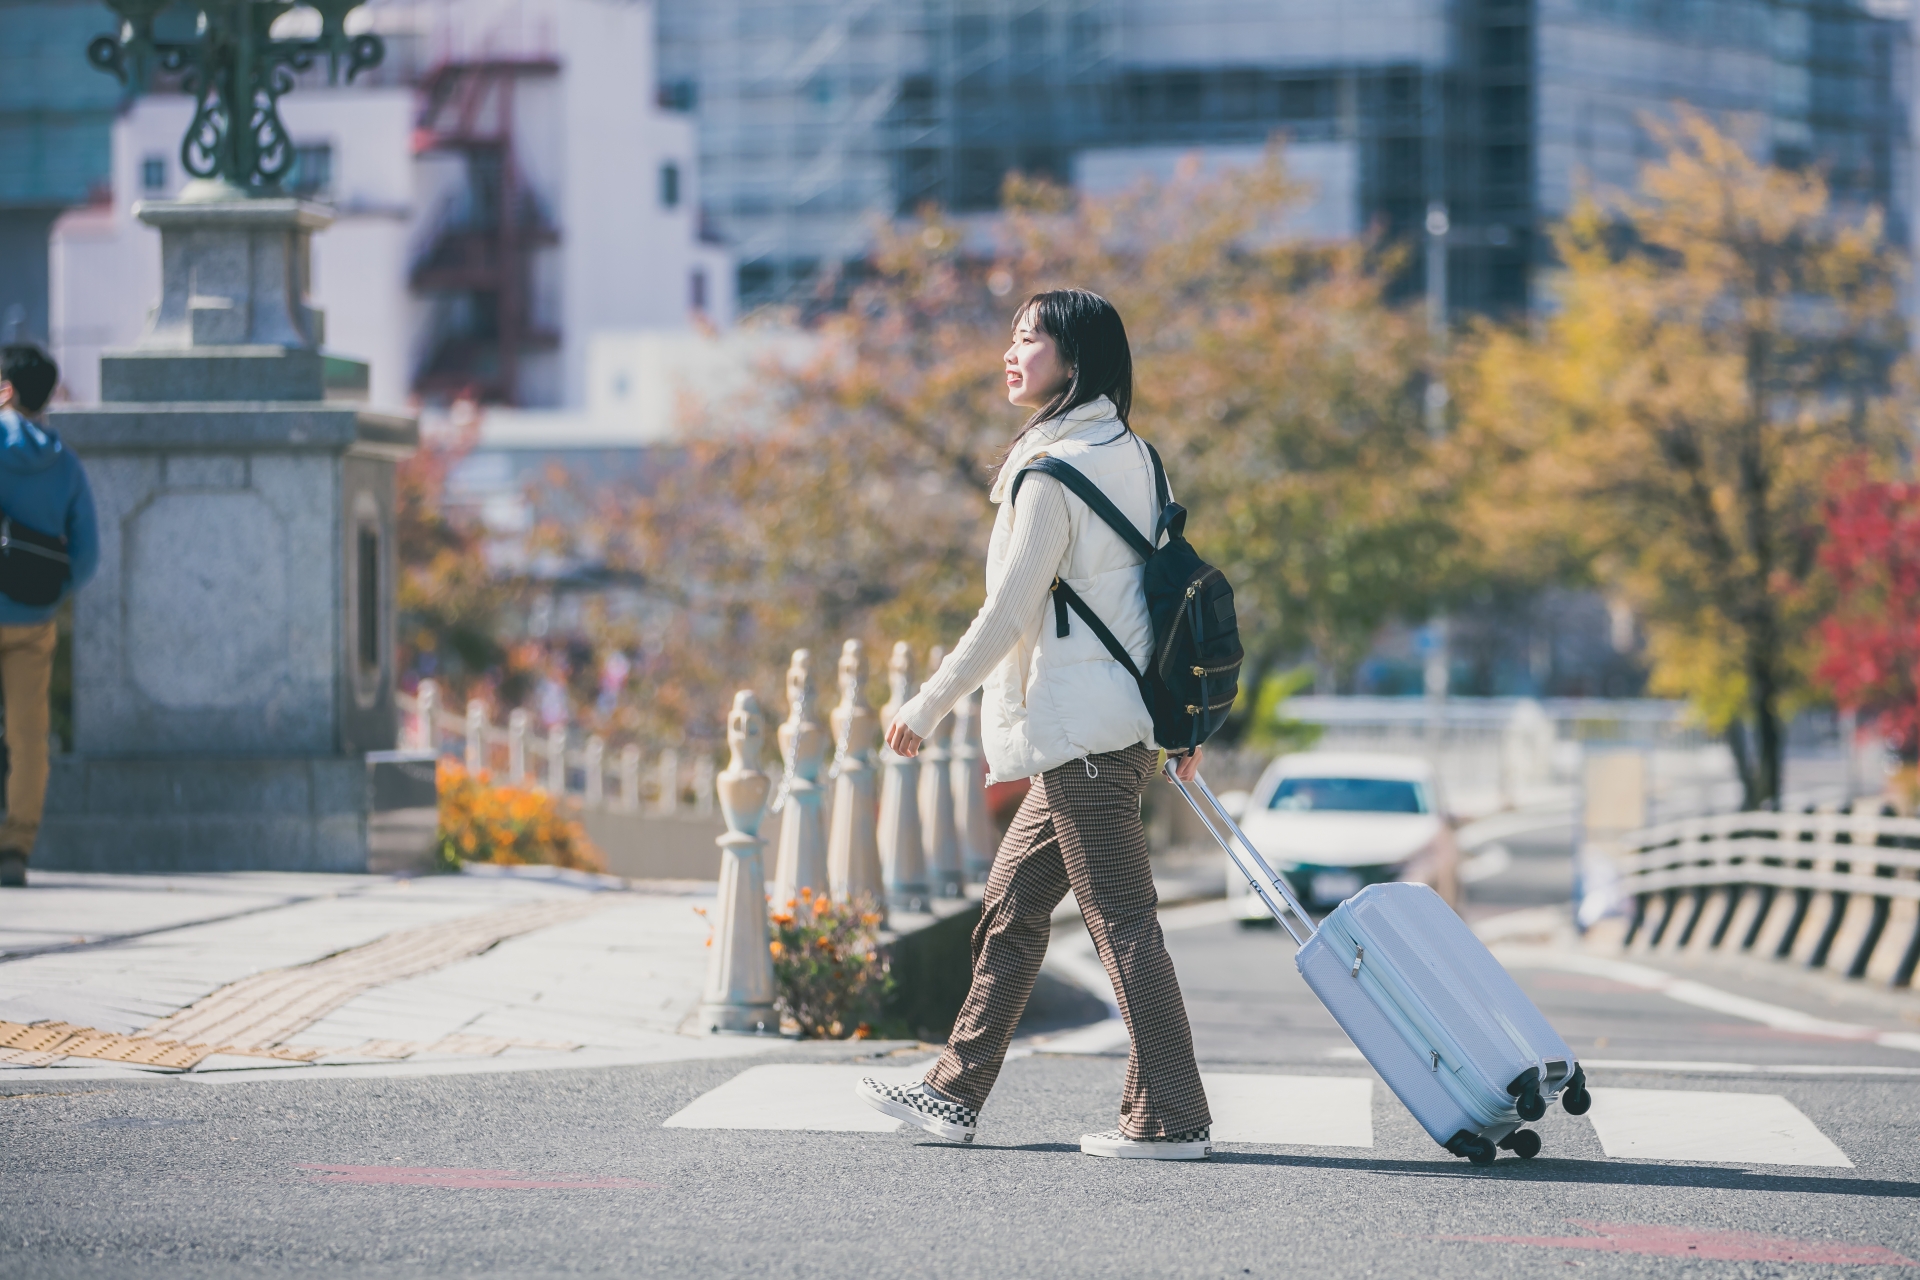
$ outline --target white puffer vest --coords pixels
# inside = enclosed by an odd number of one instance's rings
[[[1051,597],[1012,650],[984,681],[982,729],[984,749],[993,782],[1030,777],[1085,756],[1154,742],[1152,721],[1135,681],[1077,615],[1069,614],[1069,635],[1058,637]],[[1000,584],[1012,535],[1012,509],[1006,505],[1017,471],[1043,453],[1071,464],[1100,488],[1146,537],[1151,535],[1158,512],[1150,457],[1143,443],[1124,429],[1111,402],[1104,397],[1030,430],[1004,464],[990,496],[1000,507],[990,539],[986,582],[991,593]],[[1143,590],[1143,567],[1136,553],[1080,500],[1069,493],[1070,545],[1060,574],[1112,631],[1143,671],[1152,654],[1153,638]]]

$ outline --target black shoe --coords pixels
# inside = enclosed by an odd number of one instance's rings
[[[7,850],[0,850],[0,887],[9,887],[14,888],[25,887],[27,883],[27,856],[17,851]]]

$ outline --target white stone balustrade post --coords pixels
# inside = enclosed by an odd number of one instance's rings
[[[964,878],[954,807],[951,744],[955,717],[950,713],[937,724],[920,748],[919,799],[921,833],[932,890],[937,897],[956,898],[964,894]],[[929,673],[937,672],[946,652],[939,645],[930,650]]]
[[[605,742],[599,735],[590,735],[586,743],[584,757],[585,779],[584,804],[586,808],[597,810],[604,806],[604,762]]]
[[[884,914],[884,888],[876,838],[877,796],[873,753],[878,729],[877,720],[864,692],[868,671],[863,644],[855,638],[845,641],[838,667],[839,703],[829,718],[836,745],[833,773],[833,805],[828,845],[828,873],[833,897],[844,903],[870,903]]]
[[[680,795],[679,779],[680,769],[678,752],[670,748],[662,751],[657,766],[656,798],[655,811],[662,816],[673,816],[678,812]]]
[[[713,758],[704,749],[694,759],[692,784],[695,800],[695,813],[702,817],[711,816],[714,811],[716,776]]]
[[[728,720],[729,765],[716,782],[727,831],[717,839],[721,855],[709,968],[698,1017],[708,1032],[778,1033],[778,1021],[774,1011],[775,982],[770,953],[762,839],[759,832],[773,782],[759,768],[765,730],[764,718],[752,692],[737,692]]]
[[[826,838],[822,809],[825,794],[819,780],[828,733],[815,719],[816,696],[809,650],[795,650],[785,679],[790,713],[776,734],[786,764],[774,806],[781,816],[774,898],[779,907],[793,901],[796,914],[806,920],[811,914],[799,893],[803,888],[822,895],[829,893]]]
[[[546,739],[547,767],[546,791],[557,800],[565,797],[567,776],[566,757],[567,731],[563,725],[555,725],[550,728]]]
[[[623,811],[637,814],[641,807],[640,793],[642,769],[642,759],[640,747],[630,743],[623,747],[619,758],[620,804]]]
[[[420,750],[438,753],[439,741],[437,722],[439,703],[438,683],[430,679],[419,681],[416,699],[416,747]]]
[[[917,790],[920,762],[899,755],[883,745],[879,753],[883,773],[880,793],[877,842],[888,903],[895,908],[917,911],[925,910],[929,893],[921,836]],[[890,700],[881,711],[880,724],[888,727],[913,693],[911,646],[903,641],[894,645],[889,666]]]
[[[481,699],[470,699],[466,708],[464,736],[464,764],[468,774],[477,774],[486,769],[486,737],[488,726],[488,708]]]
[[[980,723],[982,692],[977,689],[960,701],[954,712],[951,778],[956,829],[963,873],[969,882],[984,885],[993,863],[997,841],[986,806],[986,769]]]
[[[515,709],[508,716],[508,779],[512,786],[524,786],[528,778],[528,744],[530,717],[525,709]]]

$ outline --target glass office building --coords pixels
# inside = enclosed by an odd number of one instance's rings
[[[830,266],[860,257],[874,221],[934,200],[958,212],[991,210],[1009,169],[1095,183],[1172,148],[1247,148],[1283,131],[1354,229],[1374,226],[1421,243],[1430,205],[1449,211],[1447,298],[1452,309],[1503,310],[1528,305],[1547,252],[1540,229],[1566,208],[1582,180],[1625,187],[1656,150],[1645,124],[1685,102],[1711,114],[1768,159],[1823,166],[1844,198],[1882,205],[1903,244],[1909,215],[1910,20],[1900,0],[971,0],[659,0],[661,101],[698,117],[707,218],[738,254],[742,305],[807,297]]]

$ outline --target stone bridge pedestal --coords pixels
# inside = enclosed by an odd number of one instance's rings
[[[365,409],[366,366],[321,352],[321,315],[306,304],[308,237],[331,219],[324,208],[289,199],[223,199],[142,206],[140,216],[163,231],[164,291],[139,347],[102,358],[103,404],[57,412],[51,423],[87,466],[99,512],[102,552],[99,576],[75,598],[73,752],[56,757],[36,867],[124,871],[261,870],[366,871],[372,796],[366,754],[394,747],[394,464],[418,443],[415,422]]]

